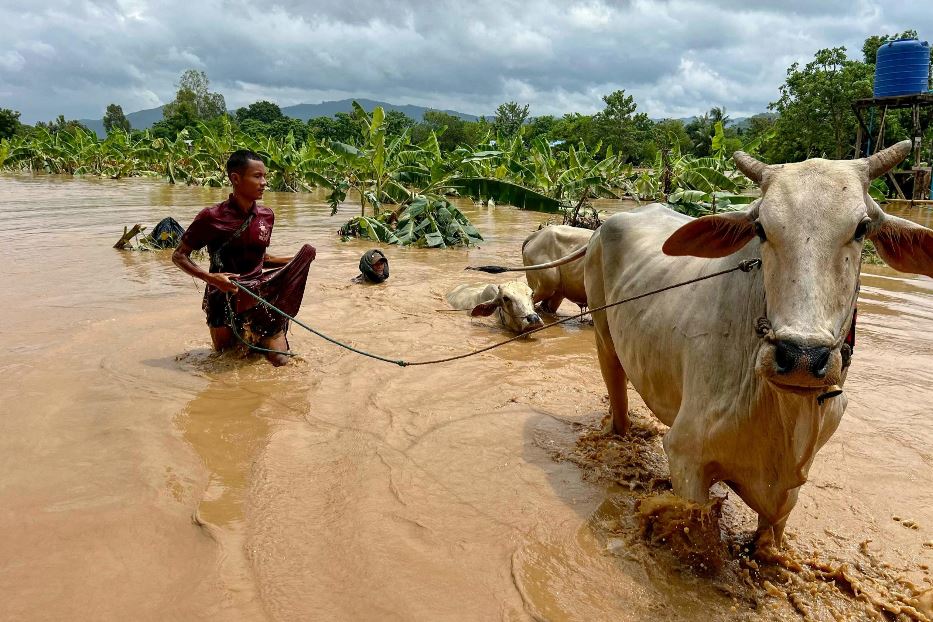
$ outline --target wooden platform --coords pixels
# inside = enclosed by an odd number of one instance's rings
[[[883,148],[885,141],[885,123],[889,110],[911,109],[911,124],[910,133],[913,143],[913,164],[915,169],[923,159],[922,140],[927,128],[927,119],[920,114],[922,109],[933,108],[933,91],[918,94],[888,97],[859,99],[852,102],[852,109],[858,122],[855,150],[855,157],[876,153]],[[929,182],[925,175],[919,175],[921,183],[917,183],[918,177],[916,169],[911,176],[915,181],[911,197],[907,197],[891,170],[887,174],[887,178],[900,199],[909,200],[913,198],[915,203],[929,199]],[[873,128],[874,108],[880,109],[880,117],[877,129]],[[867,124],[864,115],[865,111],[871,111],[871,120]],[[873,136],[873,130],[878,133]]]
[[[897,199],[889,199],[884,202],[883,205],[912,206],[916,206],[933,207],[933,200],[916,200],[895,198]]]

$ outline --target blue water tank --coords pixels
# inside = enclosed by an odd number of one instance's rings
[[[929,89],[930,49],[928,42],[915,39],[900,39],[882,45],[877,51],[874,90],[874,97],[887,97],[923,93]]]

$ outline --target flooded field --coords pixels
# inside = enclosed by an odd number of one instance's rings
[[[4,262],[0,403],[0,620],[123,619],[309,620],[927,620],[933,612],[933,280],[866,265],[861,288],[857,348],[846,386],[850,405],[837,432],[817,457],[788,526],[788,558],[769,562],[747,559],[744,550],[756,519],[734,495],[721,488],[722,565],[715,569],[685,566],[645,533],[644,503],[666,493],[666,464],[659,444],[664,430],[635,398],[635,434],[629,439],[608,438],[597,432],[608,407],[589,325],[577,321],[459,363],[404,369],[343,351],[299,329],[289,335],[298,360],[278,370],[256,357],[212,354],[200,302],[202,286],[171,265],[170,252],[121,252],[110,248],[127,224],[153,225],[169,214],[186,226],[200,208],[224,199],[227,190],[170,186],[158,180],[104,180],[0,176],[6,226],[0,232],[0,256]],[[377,354],[414,360],[458,354],[508,337],[491,319],[444,312],[444,294],[458,284],[485,278],[462,270],[469,263],[515,263],[523,239],[549,217],[544,214],[460,204],[487,240],[472,250],[387,249],[393,275],[384,286],[354,285],[359,256],[371,243],[339,241],[335,230],[359,209],[351,205],[335,218],[319,197],[268,193],[264,202],[277,212],[271,251],[288,255],[306,241],[318,248],[299,318],[320,330]],[[930,210],[898,213],[930,227]]]

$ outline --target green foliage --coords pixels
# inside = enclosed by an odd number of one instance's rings
[[[688,153],[692,145],[691,137],[687,132],[683,121],[676,119],[665,119],[655,124],[654,131],[654,140],[658,148],[664,148],[680,153]]]
[[[423,122],[412,128],[412,142],[419,143],[429,139],[430,134],[434,133],[441,151],[452,151],[462,146],[471,147],[486,141],[492,130],[491,126],[483,120],[478,122],[468,122],[456,116],[439,111],[429,110],[423,114]]]
[[[345,238],[358,237],[384,243],[435,248],[445,248],[451,246],[469,246],[480,242],[483,238],[465,215],[455,206],[445,199],[434,196],[417,195],[401,212],[397,217],[392,213],[386,213],[380,216],[362,216],[351,219],[340,228],[340,235]]]
[[[724,107],[713,107],[710,111],[690,121],[685,127],[685,131],[691,142],[690,151],[695,155],[702,157],[708,156],[720,150],[726,150],[728,155],[737,149],[740,143],[737,139],[737,131],[729,125],[731,121]],[[719,142],[714,144],[718,131]]]
[[[469,196],[482,201],[491,198],[497,203],[511,205],[524,209],[546,212],[558,212],[562,204],[559,200],[515,183],[500,179],[481,177],[455,177],[450,179],[450,187],[456,188],[461,195]]]
[[[115,130],[119,130],[124,132],[128,132],[132,129],[129,121],[124,114],[121,106],[117,104],[109,104],[106,109],[103,119],[103,123],[105,130],[108,134]]]
[[[525,127],[523,134],[526,141],[530,144],[540,137],[541,139],[549,140],[553,133],[557,124],[557,120],[554,116],[548,115],[533,118]]]
[[[654,125],[645,113],[636,113],[637,106],[632,95],[626,95],[624,90],[618,90],[602,97],[606,107],[594,117],[596,129],[604,148],[610,148],[627,162],[639,162],[649,157],[652,150],[649,146]]]
[[[20,112],[5,108],[0,108],[0,140],[11,138],[17,134],[22,125],[19,120],[20,116]]]
[[[862,48],[863,58],[863,62],[870,65],[875,65],[877,52],[880,47],[886,43],[900,39],[914,39],[918,38],[918,31],[910,29],[900,33],[889,35],[874,35],[867,38],[864,42]],[[933,50],[931,50],[931,58],[933,58]]]
[[[184,72],[180,78],[176,99],[163,107],[163,117],[169,119],[177,114],[177,108],[181,106],[193,106],[193,116],[199,120],[207,120],[226,114],[226,108],[224,98],[221,94],[209,91],[210,82],[205,72],[189,69]]]
[[[498,106],[495,112],[495,119],[493,124],[493,128],[497,135],[507,138],[512,138],[520,133],[524,124],[528,117],[529,105],[522,106],[513,101],[509,101]]]
[[[415,120],[409,117],[404,113],[400,111],[389,111],[385,113],[386,136],[400,136],[406,132],[411,130],[416,124]]]
[[[796,62],[788,69],[785,84],[780,87],[781,97],[768,106],[780,114],[775,124],[775,137],[766,150],[766,158],[773,162],[796,161],[819,156],[841,159],[852,155],[857,123],[850,105],[854,100],[872,96],[873,67],[847,58],[845,47],[818,50],[813,61],[802,67]]]
[[[280,107],[274,103],[263,100],[251,104],[247,107],[242,107],[237,110],[235,115],[238,123],[242,124],[248,120],[252,120],[260,122],[266,125],[271,125],[277,121],[286,118],[282,113]]]
[[[351,114],[338,112],[334,118],[324,117],[310,119],[307,124],[309,134],[319,141],[324,142],[337,142],[356,145],[361,140],[362,126],[361,122]]]
[[[59,115],[55,120],[48,122],[38,122],[34,128],[45,130],[52,134],[56,134],[63,131],[69,131],[80,130],[85,132],[89,132],[88,128],[76,120],[66,120],[63,115]]]

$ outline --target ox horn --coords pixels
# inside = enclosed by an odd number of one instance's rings
[[[912,140],[904,140],[873,155],[865,159],[868,165],[868,179],[871,180],[885,174],[907,157],[911,150],[912,144]]]
[[[733,158],[738,169],[747,177],[757,184],[760,184],[767,165],[748,154],[743,151],[737,151],[733,153]]]

